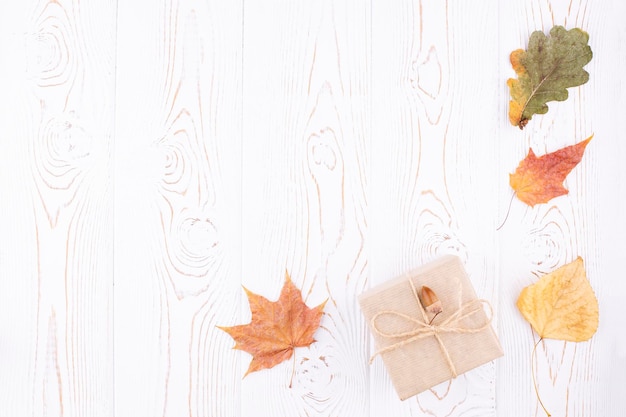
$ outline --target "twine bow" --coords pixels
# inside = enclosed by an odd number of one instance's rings
[[[381,311],[374,315],[371,320],[371,326],[374,332],[383,338],[392,339],[402,339],[395,343],[378,350],[370,359],[370,364],[376,356],[380,354],[398,349],[411,342],[428,337],[434,336],[438,343],[454,379],[458,376],[456,369],[448,351],[440,336],[444,333],[469,334],[478,333],[488,328],[492,320],[493,314],[493,308],[487,300],[479,299],[475,299],[459,306],[456,312],[438,324],[428,324],[427,317],[420,302],[413,281],[409,279],[413,294],[417,302],[423,320],[397,311],[389,310]],[[384,315],[396,317],[415,324],[413,329],[405,332],[389,333],[382,331],[377,324],[377,320]],[[487,307],[488,313],[485,323],[478,327],[465,327],[460,323],[465,319],[483,311],[483,306]],[[459,283],[459,300],[461,295],[462,289]]]

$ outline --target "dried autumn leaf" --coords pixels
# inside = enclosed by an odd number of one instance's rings
[[[509,104],[509,117],[511,124],[522,129],[535,114],[545,114],[548,110],[547,101],[565,101],[568,96],[567,88],[582,85],[588,81],[589,75],[583,68],[592,58],[592,52],[587,43],[590,35],[579,29],[575,28],[568,31],[562,26],[554,26],[550,32],[550,37],[546,37],[542,31],[536,31],[531,34],[527,51],[521,49],[511,52],[510,60],[518,78],[507,81],[512,99]]]
[[[286,278],[278,300],[273,302],[244,288],[248,298],[252,317],[250,324],[227,327],[217,327],[229,334],[236,342],[234,348],[250,353],[253,357],[245,376],[252,372],[272,367],[290,358],[295,347],[305,347],[315,342],[313,335],[319,326],[325,304],[325,302],[314,308],[308,308],[304,302],[300,291],[292,282],[287,272]]]
[[[519,199],[530,206],[547,202],[553,198],[569,192],[562,184],[566,177],[581,160],[587,145],[594,135],[579,143],[536,158],[531,148],[525,159],[521,161],[514,173],[510,175],[510,184]]]
[[[578,257],[576,260],[542,277],[538,282],[523,289],[517,301],[517,306],[520,312],[538,334],[540,338],[535,345],[532,352],[531,370],[534,387],[539,403],[548,417],[552,416],[541,400],[537,386],[533,365],[537,347],[541,341],[545,338],[577,342],[588,340],[596,333],[598,325],[598,302],[591,286],[587,279],[582,258]]]
[[[582,258],[578,257],[576,260],[542,277],[538,282],[523,289],[517,301],[517,307],[524,317],[532,326],[541,338],[547,338],[578,342],[590,339],[596,332],[598,325],[598,303],[590,284],[587,279]]]

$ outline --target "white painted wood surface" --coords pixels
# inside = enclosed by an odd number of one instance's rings
[[[626,148],[621,133],[626,65],[626,6],[621,0],[387,1],[57,0],[0,3],[0,191],[0,416],[311,416],[542,416],[531,382],[531,351],[536,337],[514,307],[520,289],[580,254],[600,303],[600,329],[589,343],[546,341],[539,345],[535,370],[544,403],[554,416],[622,416],[626,411],[626,338],[624,334],[626,287],[621,260],[626,252]],[[404,402],[398,400],[380,360],[368,365],[373,346],[355,298],[365,289],[448,252],[460,255],[480,296],[491,300],[504,357]],[[593,52],[589,84],[571,90],[569,101],[551,104],[549,114],[535,117],[523,132],[508,124],[509,52],[524,46],[532,30],[549,30],[555,23],[588,31]],[[241,378],[251,358],[231,349],[233,341],[214,326],[246,323],[250,316],[242,285],[273,300],[278,296],[286,269],[311,306],[329,299],[315,345],[297,350],[292,387],[290,363]],[[508,176],[531,147],[539,154],[581,141],[594,134],[583,161],[565,181],[570,194],[531,209],[515,199],[507,223],[497,232],[511,197]]]
[[[2,375],[0,385],[0,415],[23,416],[79,415],[110,416],[114,413],[113,346],[113,250],[114,242],[113,219],[113,173],[116,31],[115,2],[25,1],[3,2],[0,8],[0,54],[2,61],[0,76],[0,135],[4,150],[0,159],[2,200],[1,206],[0,286],[0,367]]]

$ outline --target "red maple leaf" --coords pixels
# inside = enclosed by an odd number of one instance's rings
[[[530,206],[547,202],[553,198],[568,193],[567,189],[563,186],[563,182],[572,169],[581,161],[585,148],[594,135],[579,143],[539,157],[535,156],[534,152],[530,149],[525,159],[521,161],[515,172],[510,175],[510,184],[519,199]]]
[[[315,308],[308,308],[302,298],[301,292],[292,282],[287,272],[286,278],[278,300],[273,302],[244,288],[248,298],[252,317],[249,324],[226,327],[217,327],[229,334],[236,342],[234,348],[250,353],[253,357],[245,376],[252,372],[272,367],[290,358],[295,348],[308,346],[315,342],[313,335],[319,326],[326,301]]]

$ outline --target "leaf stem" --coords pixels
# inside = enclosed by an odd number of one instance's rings
[[[289,383],[289,387],[290,389],[292,388],[293,380],[295,373],[295,362],[296,364],[295,355],[295,351],[292,356],[293,357],[292,366],[292,371]]]
[[[508,208],[506,214],[505,218],[501,224],[497,227],[496,231],[498,231],[503,227],[507,220],[512,206],[512,202],[515,196],[515,192],[513,192],[510,200]]]
[[[548,417],[551,417],[551,415],[546,408],[543,403],[541,399],[538,391],[534,368],[535,370],[535,365],[536,351],[537,347],[539,344],[543,339],[541,336],[534,346],[531,357],[531,371],[533,382],[535,393],[539,403]]]

